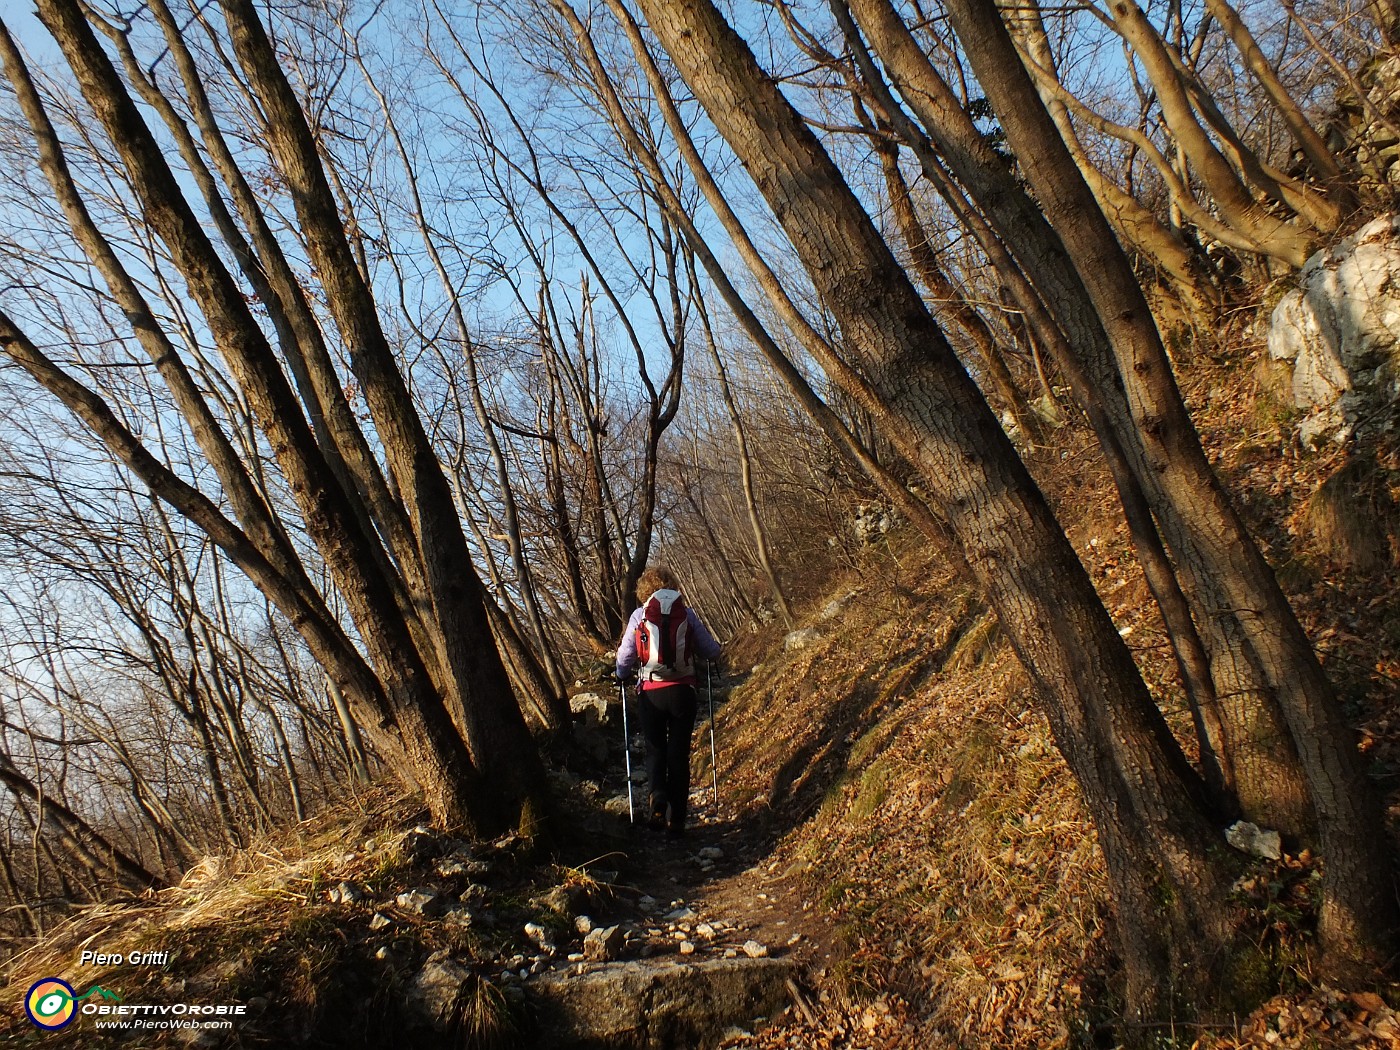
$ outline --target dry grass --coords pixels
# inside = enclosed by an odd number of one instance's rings
[[[138,903],[98,904],[80,908],[75,915],[11,960],[5,975],[12,983],[28,974],[66,969],[76,954],[91,944],[102,944],[106,952],[135,949],[152,928],[172,932],[235,923],[285,903],[306,904],[328,886],[345,879],[368,880],[376,875],[376,847],[393,838],[395,825],[408,818],[413,803],[384,788],[364,798],[358,812],[333,811],[294,830],[227,855],[206,856],[186,873],[179,885],[149,895]]]
[[[363,922],[368,916],[350,916],[325,903],[325,890],[344,880],[379,888],[391,884],[403,862],[392,846],[415,816],[417,805],[388,789],[371,792],[359,800],[357,808],[332,811],[279,837],[229,855],[206,857],[191,869],[179,885],[134,902],[88,905],[12,958],[5,969],[5,994],[12,998],[40,977],[61,974],[84,983],[114,987],[128,1000],[244,1002],[261,995],[273,1013],[294,1017],[295,1032],[282,1026],[287,1036],[307,1034],[331,1015],[348,1014],[344,997],[365,987],[358,971],[364,965],[347,949],[346,922]],[[166,951],[170,958],[167,966],[77,965],[81,951],[88,948],[117,956],[136,951]],[[77,1026],[45,1038],[46,1045],[57,1047],[102,1045],[103,1036],[90,1027]],[[0,1022],[0,1038],[28,1031],[27,1021],[7,1015]],[[255,1031],[245,1028],[240,1032],[263,1046]]]

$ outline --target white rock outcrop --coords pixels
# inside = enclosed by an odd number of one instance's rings
[[[609,698],[596,692],[584,692],[569,696],[569,704],[572,715],[584,715],[586,724],[593,725],[607,723]]]
[[[1378,218],[1335,246],[1314,255],[1299,273],[1297,287],[1285,295],[1272,312],[1268,334],[1269,357],[1291,363],[1293,404],[1308,413],[1300,426],[1300,438],[1309,448],[1329,440],[1343,442],[1359,431],[1383,428],[1400,398],[1400,215]]]
[[[1281,859],[1282,853],[1281,835],[1276,831],[1261,828],[1250,822],[1238,821],[1225,830],[1225,837],[1228,843],[1235,848],[1254,856],[1277,861]]]

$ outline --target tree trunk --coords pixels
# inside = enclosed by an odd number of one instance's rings
[[[890,142],[872,139],[873,147],[880,160],[893,214],[917,273],[936,306],[935,311],[951,318],[973,343],[993,388],[1028,443],[1039,444],[1043,438],[1041,426],[1035,416],[1026,410],[1025,402],[1013,380],[990,328],[942,270],[916,210],[908,186],[899,170],[898,147]]]
[[[1184,307],[1194,324],[1208,330],[1216,321],[1221,304],[1218,292],[1211,285],[1200,261],[1174,230],[1160,222],[1150,210],[1097,168],[1088,155],[1078,135],[1065,102],[1056,96],[1051,88],[1061,89],[1052,50],[1039,7],[1018,8],[1002,7],[1015,37],[1030,59],[1030,68],[1038,89],[1064,141],[1124,245],[1136,251],[1166,279],[1165,284]]]
[[[1229,625],[1238,630],[1242,658],[1253,662],[1275,694],[1305,772],[1326,859],[1321,932],[1331,963],[1341,972],[1362,972],[1388,963],[1400,924],[1379,804],[1359,764],[1353,733],[1343,720],[1337,700],[1273,575],[1214,477],[1181,399],[1149,311],[1122,253],[1032,86],[993,0],[948,0],[951,21],[1048,218],[1059,233],[1107,329],[1141,440],[1141,474],[1153,479],[1192,533],[1193,545],[1178,545],[1178,558],[1198,557],[1197,578],[1208,576],[1219,586],[1227,609],[1240,610]]]
[[[325,679],[327,694],[331,701],[341,731],[346,758],[351,772],[355,781],[362,786],[367,786],[372,782],[367,759],[358,724],[346,700],[344,693],[334,678],[328,674]]]
[[[756,554],[786,629],[791,630],[796,622],[771,557],[769,537],[761,516],[754,484],[752,458],[750,454],[746,429],[741,412],[734,399],[726,368],[715,340],[707,309],[702,301],[697,301],[705,342],[715,368],[721,394],[734,436],[736,453],[739,459],[741,486],[744,495],[745,507],[753,534]],[[722,556],[723,552],[716,544],[716,553]]]
[[[1188,92],[1172,63],[1164,43],[1139,6],[1131,0],[1110,0],[1108,7],[1119,30],[1145,68],[1156,90],[1164,119],[1194,169],[1208,188],[1218,208],[1229,223],[1259,245],[1260,250],[1299,269],[1316,247],[1314,238],[1269,212],[1264,205],[1254,199],[1245,184],[1196,119]]]
[[[76,6],[68,0],[44,0],[39,13],[61,47],[101,125],[122,156],[150,227],[162,238],[202,308],[212,336],[239,381],[290,482],[309,531],[341,587],[372,657],[387,671],[390,688],[386,692],[416,781],[443,822],[489,828],[501,826],[501,816],[475,786],[475,771],[417,655],[383,580],[363,570],[376,561],[366,538],[318,450],[262,332],[185,200],[158,147]],[[126,443],[131,435],[119,436],[109,420],[102,423],[116,440]]]
[[[638,156],[651,159],[646,165],[650,178],[737,321],[834,448],[875,483],[882,493],[952,562],[964,568],[961,552],[951,540],[945,523],[874,455],[873,451],[813,389],[803,372],[791,362],[732,282],[707,241],[695,227],[656,158],[645,150],[623,111],[585,27],[565,0],[550,0],[570,24],[586,56],[615,127]],[[609,6],[623,28],[662,111],[663,117],[687,164],[751,272],[784,321],[813,356],[834,359],[834,350],[802,317],[748,235],[703,160],[634,19],[617,0],[608,0]]]
[[[1230,37],[1248,68],[1273,103],[1318,177],[1335,194],[1347,195],[1348,188],[1343,184],[1343,170],[1323,139],[1285,88],[1236,8],[1226,0],[1206,0],[1206,8]]]
[[[1148,585],[1159,608],[1171,643],[1196,729],[1203,773],[1220,815],[1236,813],[1237,793],[1229,735],[1201,638],[1154,521],[1146,492],[1133,470],[1122,443],[1100,397],[1061,328],[1050,315],[1039,293],[1010,255],[1003,241],[947,177],[927,140],[908,123],[864,49],[846,8],[836,0],[831,6],[868,83],[879,102],[898,123],[928,175],[959,219],[968,227],[1005,283],[1002,290],[1021,311],[1030,341],[1046,348],[1060,369],[1095,432],[1119,494],[1131,540]],[[1008,179],[995,180],[1005,170],[965,117],[957,126],[958,142],[970,157],[984,161],[962,175],[997,210],[1029,201]],[[1038,233],[1053,242],[1053,235],[1033,209],[1021,208],[1022,225],[1005,224],[1008,237],[1018,230],[1022,240],[1035,243]],[[1061,270],[1045,270],[1040,275],[1052,292]],[[939,79],[944,104],[952,95]],[[1059,252],[1052,243],[1047,254],[1055,259]],[[998,183],[988,192],[988,180]]]
[[[108,839],[65,805],[46,793],[16,767],[7,756],[0,756],[0,781],[20,797],[32,801],[37,806],[39,830],[48,829],[60,840],[74,859],[92,874],[112,874],[124,885],[137,891],[165,888],[166,882],[111,843]]]
[[[1209,656],[1213,690],[1200,690],[1199,705],[1206,715],[1216,708],[1209,699],[1216,696],[1230,750],[1221,763],[1229,767],[1240,808],[1250,820],[1294,834],[1304,834],[1313,822],[1302,769],[1288,736],[1285,720],[1261,670],[1241,656],[1233,603],[1210,570],[1197,523],[1198,506],[1228,505],[1201,451],[1189,418],[1184,419],[1190,441],[1195,443],[1195,470],[1187,476],[1216,495],[1181,506],[1181,489],[1164,485],[1161,454],[1150,458],[1143,448],[1152,435],[1144,434],[1124,388],[1143,383],[1129,365],[1120,367],[1107,329],[1061,237],[976,128],[886,0],[853,0],[850,6],[896,84],[958,179],[968,188],[1035,287],[1022,289],[1008,266],[1008,282],[1071,382],[1097,434],[1129,512],[1142,491],[1171,554]],[[1156,554],[1148,532],[1141,561],[1172,634],[1188,689],[1202,661],[1194,650],[1190,619],[1180,620],[1172,566]],[[1136,317],[1109,319],[1145,325],[1156,340],[1156,330],[1131,271],[1114,279],[1127,282],[1139,305]],[[1173,383],[1162,409],[1180,422],[1186,415]],[[1049,120],[1033,88],[1022,103]],[[1254,546],[1241,524],[1231,543]],[[1042,297],[1053,318],[1038,319],[1036,296]],[[1100,249],[1122,254],[1110,232]],[[1068,156],[1057,131],[1051,146]],[[1158,339],[1159,366],[1171,375]],[[1089,194],[1086,206],[1103,220]]]
[[[423,429],[378,318],[373,298],[355,258],[302,111],[250,0],[221,0],[235,53],[261,103],[267,120],[268,146],[288,182],[311,259],[317,267],[331,311],[350,354],[351,367],[360,382],[392,470],[402,490],[418,542],[453,691],[444,699],[461,725],[468,755],[486,790],[471,803],[482,830],[502,830],[544,804],[542,768],[497,650],[481,643],[490,636],[483,595],[441,465]]]
[[[797,251],[823,301],[840,324],[848,346],[857,349],[870,386],[856,397],[890,441],[920,469],[1045,703],[1051,726],[1095,818],[1120,908],[1121,937],[1134,1000],[1139,1007],[1154,1011],[1166,994],[1162,974],[1175,974],[1189,986],[1209,979],[1209,962],[1228,936],[1223,906],[1227,883],[1208,849],[1217,836],[1201,815],[1191,773],[1154,706],[1121,639],[1049,509],[898,263],[812,133],[708,0],[643,0],[640,6],[690,88],[747,169]]]

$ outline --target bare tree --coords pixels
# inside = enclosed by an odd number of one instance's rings
[[[358,489],[346,488],[332,468],[246,299],[223,264],[77,6],[58,1],[41,10],[129,177],[146,222],[158,234],[201,309],[202,319],[290,482],[289,491],[356,624],[358,635],[384,679],[377,681],[331,617],[247,478],[245,469],[198,406],[200,395],[176,376],[174,386],[229,491],[249,493],[234,506],[251,536],[206,505],[199,516],[219,533],[221,546],[237,546],[261,563],[255,576],[293,619],[318,638],[318,656],[335,662],[343,691],[366,709],[362,723],[398,727],[395,739],[381,732],[379,742],[399,770],[415,779],[440,819],[488,830],[513,822],[541,793],[533,751],[495,648],[478,641],[490,637],[480,585],[467,569],[471,561],[442,471],[414,411],[342,225],[304,116],[250,7],[233,3],[224,11],[231,42],[265,116],[267,141],[297,204],[308,251],[326,293],[328,308],[345,343],[402,500],[396,511],[381,498],[375,508],[394,552],[391,556],[365,527],[370,514]],[[46,175],[63,200],[75,233],[103,272],[111,293],[130,302],[133,317],[152,316],[82,206],[54,134],[17,51],[7,37],[4,62],[43,154]],[[86,416],[125,461],[161,490],[176,482],[102,406],[100,399],[65,375],[6,318],[4,340],[12,357]],[[259,264],[279,277],[270,289],[285,313],[305,314],[304,292],[274,260],[279,247],[262,235]],[[158,325],[137,325],[155,360],[181,368]],[[322,407],[343,397],[337,381],[334,390],[315,391]],[[317,340],[310,336],[294,344],[303,355],[317,355]]]

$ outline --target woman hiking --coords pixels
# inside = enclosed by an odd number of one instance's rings
[[[616,674],[624,682],[637,673],[640,715],[646,746],[646,766],[649,785],[649,825],[664,830],[671,836],[680,836],[685,831],[690,783],[690,747],[697,714],[695,660],[717,661],[722,649],[695,612],[685,605],[675,574],[667,566],[649,566],[638,580],[636,591],[639,607],[631,614],[616,656]]]

